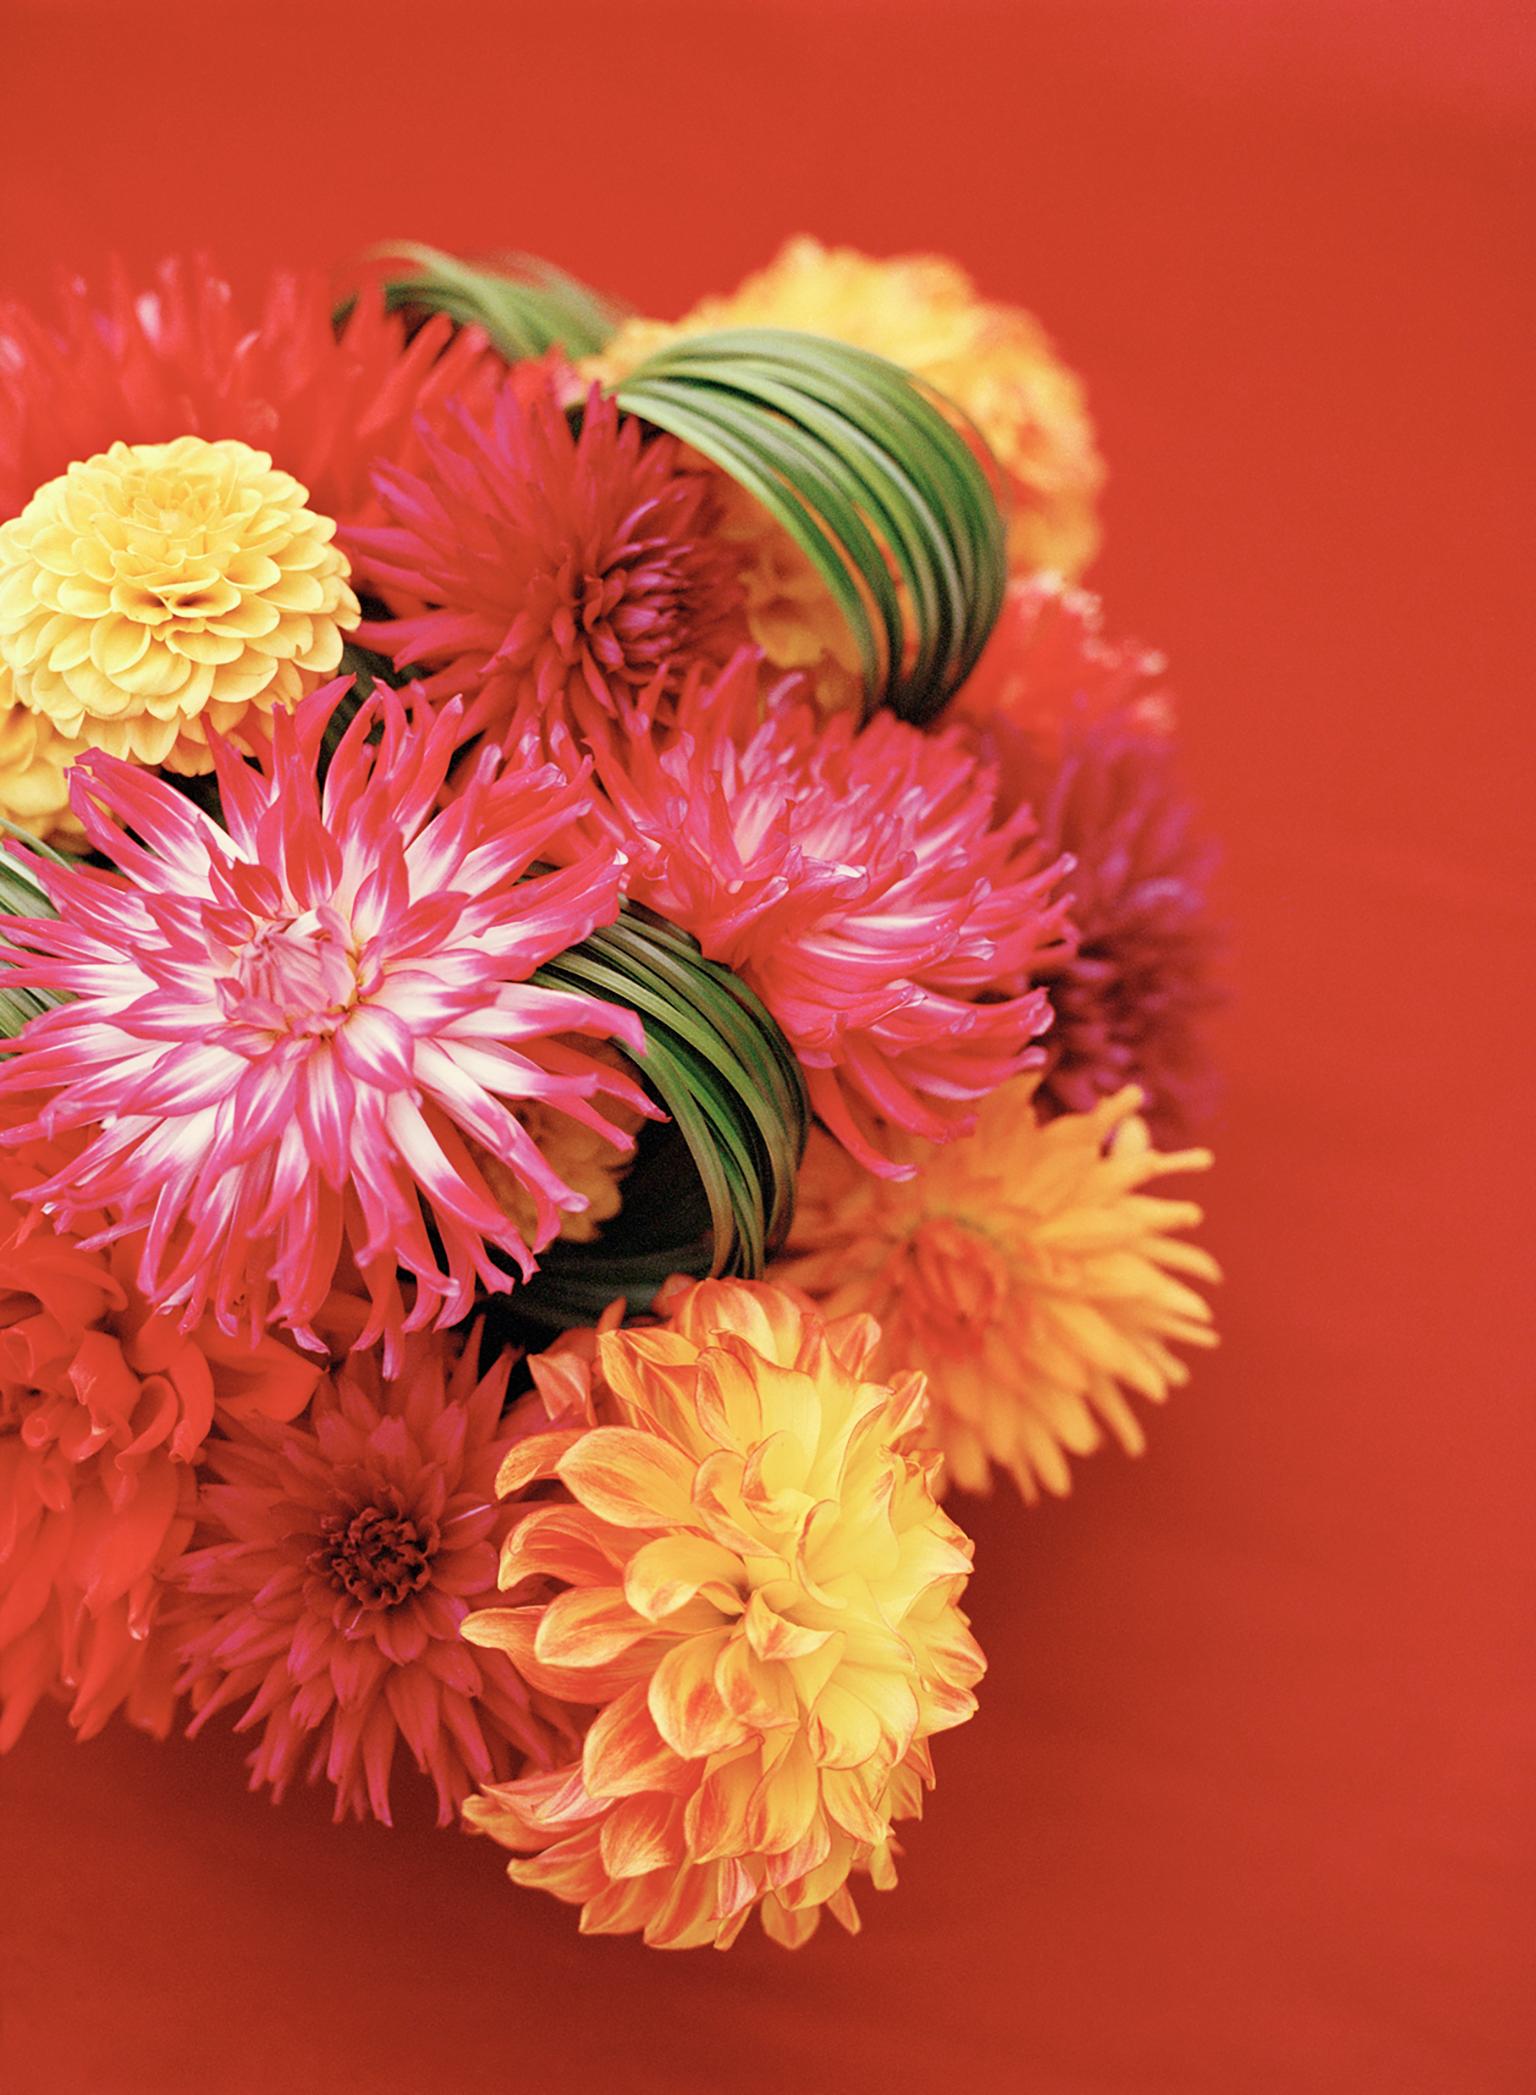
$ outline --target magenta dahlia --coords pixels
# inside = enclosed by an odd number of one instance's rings
[[[610,836],[626,857],[625,891],[694,934],[708,956],[736,970],[779,1022],[806,1071],[812,1104],[828,1128],[868,1167],[887,1176],[909,1172],[881,1155],[881,1122],[937,1142],[969,1132],[978,1102],[1010,1077],[1041,1062],[1035,1040],[1050,1021],[1046,993],[1029,982],[1061,938],[1066,909],[1053,893],[1061,869],[1040,854],[1027,811],[999,819],[994,770],[978,761],[965,732],[926,734],[884,713],[860,731],[846,714],[824,723],[792,683],[760,700],[758,659],[744,650],[719,679],[689,678],[669,729],[607,733],[596,745],[596,776],[602,797],[583,834]]]
[[[603,1097],[649,1112],[637,1086],[571,1036],[644,1044],[634,1015],[594,999],[531,984],[534,969],[616,915],[619,881],[612,851],[599,845],[558,871],[527,875],[554,835],[588,806],[586,788],[552,768],[483,748],[443,810],[435,808],[462,725],[453,705],[432,718],[389,693],[359,711],[319,784],[321,740],[342,685],[329,685],[273,723],[273,743],[260,771],[215,745],[226,830],[160,779],[98,751],[81,760],[72,779],[73,804],[90,841],[117,869],[57,866],[42,874],[59,916],[8,923],[8,938],[25,952],[14,978],[68,998],[29,1025],[0,1078],[0,1093],[43,1101],[20,1135],[80,1130],[79,1154],[31,1195],[63,1224],[100,1207],[112,1218],[104,1237],[145,1229],[138,1283],[157,1304],[254,1334],[274,1315],[318,1349],[314,1320],[347,1257],[373,1306],[359,1343],[465,1317],[480,1286],[505,1291],[556,1233],[561,1211],[586,1204],[554,1171],[518,1115],[530,1101],[571,1117],[628,1152],[633,1138],[598,1110]],[[536,1219],[531,1242],[495,1201],[469,1144],[496,1159],[530,1196]],[[399,1268],[415,1281],[408,1310]]]
[[[470,1610],[496,1602],[499,1547],[515,1512],[495,1499],[496,1474],[511,1440],[501,1421],[510,1355],[477,1380],[473,1332],[461,1353],[433,1334],[412,1338],[392,1379],[381,1374],[376,1356],[354,1356],[321,1385],[307,1414],[287,1425],[255,1423],[210,1444],[194,1546],[173,1571],[191,1604],[179,1646],[197,1731],[216,1711],[244,1704],[236,1729],[260,1731],[251,1786],[270,1785],[278,1796],[302,1772],[335,1785],[335,1814],[390,1820],[391,1768],[399,1740],[436,1788],[439,1823],[447,1824],[474,1785],[505,1780],[528,1763],[546,1768],[573,1740],[563,1716],[528,1688],[506,1654],[470,1647],[458,1634]]]
[[[348,539],[363,585],[384,598],[395,616],[363,627],[361,635],[403,667],[425,667],[428,694],[470,698],[468,729],[502,731],[524,710],[565,719],[579,735],[596,720],[664,705],[692,665],[720,666],[745,636],[743,603],[729,553],[715,533],[714,493],[705,474],[685,467],[673,439],[648,434],[592,388],[576,430],[564,410],[568,388],[558,366],[548,362],[508,372],[493,400],[463,407],[422,436],[422,460],[411,469],[381,464],[374,480],[387,520]]]
[[[379,458],[408,463],[447,400],[489,383],[499,363],[473,328],[455,334],[446,317],[434,317],[410,337],[400,316],[387,313],[378,287],[362,290],[340,330],[332,325],[333,296],[321,272],[274,276],[258,308],[241,311],[229,286],[199,260],[169,260],[145,288],[118,270],[100,291],[74,279],[64,284],[55,317],[45,320],[16,304],[0,304],[0,520],[19,513],[36,490],[77,462],[108,451],[113,443],[163,443],[189,435],[241,441],[265,453],[303,485],[314,509],[346,526],[372,510],[370,471]]]
[[[1216,855],[1179,780],[1173,736],[1174,705],[1161,683],[1165,663],[1154,652],[1104,638],[1099,604],[1085,592],[1038,580],[1014,585],[1000,627],[956,708],[980,729],[982,748],[999,766],[1007,799],[1033,809],[1045,848],[1070,855],[1071,940],[1045,967],[1056,1021],[1046,1039],[1047,1068],[1035,1102],[1045,1112],[1084,1111],[1132,1081],[1142,1087],[1149,1122],[1161,1142],[1181,1140],[1208,1115],[1213,1076],[1202,1028],[1214,1001],[1215,933],[1209,891]]]

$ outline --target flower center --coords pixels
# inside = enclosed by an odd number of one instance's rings
[[[1001,1255],[981,1231],[954,1217],[930,1216],[920,1222],[904,1246],[909,1278],[930,1313],[962,1325],[997,1318],[1009,1297],[1008,1275]]]
[[[336,912],[328,908],[262,927],[240,950],[223,998],[227,1016],[286,1033],[320,1038],[334,1034],[360,999],[359,969],[349,929]]]
[[[436,1521],[411,1517],[396,1503],[389,1506],[371,1504],[351,1512],[333,1512],[322,1517],[322,1540],[309,1559],[309,1566],[366,1610],[384,1610],[398,1606],[430,1581],[432,1561],[441,1541]]]

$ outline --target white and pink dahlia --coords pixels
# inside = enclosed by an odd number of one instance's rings
[[[1034,1042],[1051,1020],[1047,996],[1031,979],[1062,939],[1066,906],[1052,895],[1062,867],[1044,862],[1028,811],[998,815],[995,774],[961,732],[924,733],[886,713],[861,729],[846,715],[824,723],[791,681],[760,700],[757,657],[744,650],[718,680],[689,679],[671,726],[650,735],[619,731],[595,739],[599,805],[577,832],[585,839],[608,834],[625,856],[625,892],[695,934],[707,956],[732,968],[763,1000],[803,1063],[815,1112],[858,1159],[881,1175],[908,1175],[882,1152],[882,1123],[938,1143],[969,1132],[980,1100],[1043,1057]]]
[[[0,1093],[42,1100],[36,1120],[17,1134],[82,1131],[77,1157],[30,1194],[64,1226],[98,1208],[111,1219],[94,1242],[145,1230],[138,1282],[158,1305],[254,1335],[276,1317],[316,1348],[315,1319],[337,1278],[360,1282],[373,1307],[358,1344],[384,1336],[393,1359],[403,1331],[462,1320],[481,1287],[505,1292],[584,1199],[558,1176],[518,1116],[531,1101],[568,1115],[628,1151],[633,1137],[602,1114],[603,1099],[650,1111],[634,1082],[580,1045],[583,1035],[644,1050],[639,1022],[613,1005],[531,983],[535,969],[616,915],[619,879],[612,851],[599,844],[556,872],[528,872],[589,801],[581,779],[486,748],[459,779],[450,806],[437,806],[461,724],[454,705],[431,718],[388,693],[356,714],[320,783],[321,740],[343,685],[330,685],[275,722],[260,770],[215,747],[226,829],[164,781],[96,750],[73,773],[72,802],[90,841],[117,869],[55,866],[42,874],[58,916],[11,922],[7,938],[24,953],[13,978],[68,999],[29,1025],[0,1081]],[[536,1217],[531,1239],[502,1211],[474,1157],[478,1147],[526,1188]]]

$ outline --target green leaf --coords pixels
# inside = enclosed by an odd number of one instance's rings
[[[801,1070],[782,1032],[755,996],[726,968],[705,959],[693,938],[643,908],[626,904],[619,919],[537,971],[536,982],[603,998],[637,1012],[645,1028],[646,1053],[637,1070],[670,1117],[666,1127],[647,1130],[626,1182],[623,1209],[593,1245],[558,1244],[542,1254],[538,1275],[516,1292],[518,1313],[547,1324],[587,1323],[620,1294],[634,1310],[647,1307],[660,1283],[673,1273],[759,1275],[788,1232],[810,1114]]]
[[[34,917],[57,914],[43,889],[25,868],[16,851],[0,850],[0,947],[4,947],[3,918],[15,916]],[[26,988],[5,986],[5,962],[0,954],[0,1038],[16,1038],[28,1021],[59,1001],[54,995]],[[7,820],[0,818],[0,831],[40,858],[63,864],[70,863],[64,855],[37,840]]]
[[[743,329],[681,339],[655,353],[612,389],[621,408],[677,437],[727,472],[780,522],[821,573],[858,646],[869,710],[882,703],[918,723],[934,718],[976,663],[1001,609],[1007,578],[1005,525],[993,476],[947,410],[908,374],[883,358],[832,340],[787,330]]]
[[[428,245],[401,242],[374,249],[372,258],[405,265],[382,279],[386,304],[392,310],[447,314],[457,325],[478,324],[508,362],[538,355],[558,345],[572,360],[601,351],[625,316],[623,309],[567,273],[526,254],[508,257],[498,266],[470,264]]]

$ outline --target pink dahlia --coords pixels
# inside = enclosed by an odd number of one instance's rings
[[[435,318],[410,337],[400,316],[387,313],[377,287],[361,292],[341,329],[332,326],[332,294],[321,273],[275,275],[258,307],[241,311],[229,286],[199,261],[169,260],[146,289],[118,270],[99,292],[74,279],[64,284],[55,315],[45,320],[16,304],[0,304],[0,519],[18,514],[38,487],[115,443],[161,443],[188,435],[241,441],[266,453],[306,488],[312,507],[346,525],[372,510],[369,475],[377,459],[407,462],[418,454],[420,422],[436,419],[448,398],[488,381],[498,364],[474,329],[455,334],[446,318]]]
[[[192,1606],[181,1647],[196,1731],[218,1710],[244,1703],[237,1730],[260,1729],[251,1786],[270,1784],[278,1796],[301,1771],[334,1783],[336,1814],[390,1820],[390,1770],[399,1739],[436,1788],[439,1823],[448,1823],[475,1784],[503,1780],[527,1761],[545,1768],[572,1743],[564,1718],[532,1693],[505,1654],[473,1649],[458,1636],[466,1614],[497,1599],[498,1550],[512,1517],[495,1499],[495,1479],[511,1441],[501,1419],[510,1355],[477,1380],[473,1332],[461,1354],[430,1335],[409,1342],[395,1378],[382,1376],[376,1356],[354,1356],[321,1387],[308,1414],[287,1426],[253,1427],[211,1445],[195,1544],[176,1572]]]
[[[865,1165],[885,1176],[909,1173],[880,1154],[880,1121],[937,1142],[968,1132],[978,1102],[1010,1077],[1041,1062],[1034,1040],[1050,1021],[1047,995],[1028,983],[1061,936],[1065,910],[1051,895],[1061,868],[1042,859],[1027,811],[1002,821],[996,811],[996,778],[963,733],[926,734],[886,714],[860,731],[846,715],[822,725],[812,705],[787,685],[760,702],[756,656],[744,650],[719,680],[689,679],[669,731],[605,735],[595,757],[603,799],[588,833],[606,829],[626,855],[625,890],[697,936],[706,955],[731,967],[765,1002],[805,1067],[812,1104],[826,1125]]]
[[[652,712],[675,692],[690,665],[720,666],[745,634],[743,602],[729,553],[716,535],[711,484],[704,474],[684,467],[673,439],[649,435],[593,388],[575,431],[565,410],[568,388],[554,363],[509,372],[493,399],[462,408],[422,435],[423,457],[413,469],[381,464],[374,482],[388,520],[349,539],[364,584],[385,598],[395,616],[360,629],[400,666],[425,665],[428,694],[472,698],[467,728],[503,730],[524,709],[567,719],[577,731],[635,708]]]
[[[20,1153],[0,1153],[0,1641],[0,1749],[14,1741],[41,1696],[63,1693],[80,1735],[91,1737],[120,1705],[140,1726],[163,1734],[171,1721],[175,1664],[161,1612],[167,1571],[191,1537],[198,1457],[213,1426],[259,1417],[288,1419],[308,1402],[319,1368],[269,1337],[247,1349],[206,1322],[191,1334],[156,1312],[134,1285],[131,1244],[90,1250],[74,1236],[38,1226],[23,1201],[64,1159],[33,1145]]]
[[[104,1208],[110,1237],[145,1230],[137,1284],[190,1325],[209,1308],[225,1331],[255,1334],[275,1315],[315,1347],[314,1320],[348,1254],[373,1307],[358,1344],[467,1315],[478,1284],[504,1292],[557,1232],[560,1212],[585,1205],[549,1165],[517,1113],[529,1101],[568,1115],[628,1152],[633,1137],[600,1114],[603,1096],[648,1111],[635,1084],[569,1036],[644,1044],[635,1016],[589,997],[533,985],[532,972],[617,913],[618,879],[612,852],[599,845],[560,870],[526,877],[553,835],[586,809],[587,791],[553,768],[483,749],[444,810],[435,809],[462,726],[455,705],[424,719],[390,693],[359,711],[319,784],[321,740],[342,685],[329,685],[275,722],[263,770],[215,746],[227,831],[162,780],[96,750],[73,773],[74,805],[90,841],[117,869],[54,866],[42,875],[59,916],[11,922],[7,936],[26,953],[13,978],[69,998],[29,1024],[0,1080],[0,1094],[39,1094],[44,1104],[28,1133],[81,1130],[80,1154],[31,1194],[64,1223]],[[469,1145],[491,1154],[530,1195],[536,1219],[531,1242],[495,1201]],[[408,1315],[399,1268],[415,1279]]]
[[[1213,1003],[1216,935],[1209,893],[1216,856],[1179,781],[1173,735],[1174,705],[1161,684],[1164,660],[1150,650],[1106,640],[1096,599],[1047,580],[1014,585],[1002,623],[956,709],[980,728],[983,748],[998,764],[1008,799],[1033,808],[1045,847],[1074,861],[1068,887],[1073,937],[1045,968],[1056,1022],[1046,1040],[1047,1068],[1035,1102],[1044,1113],[1082,1112],[1134,1081],[1144,1093],[1148,1121],[1161,1141],[1180,1140],[1209,1114],[1213,1076],[1202,1029]]]

